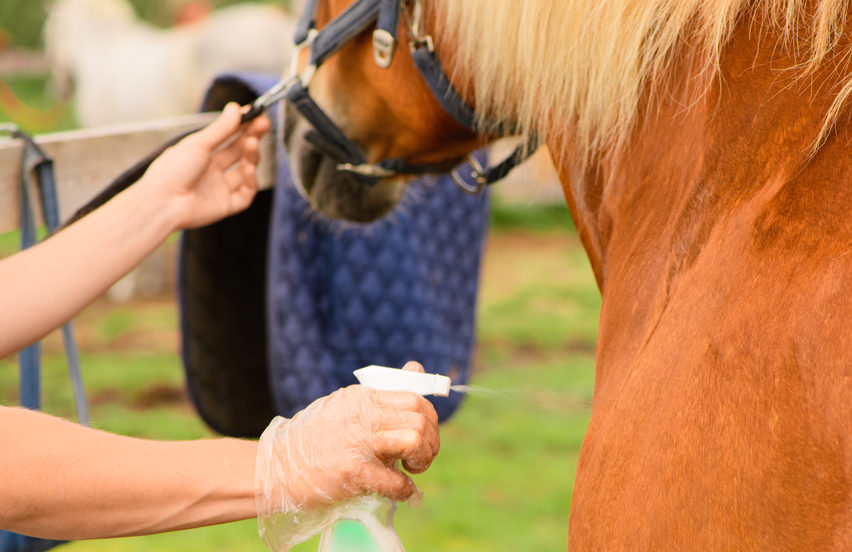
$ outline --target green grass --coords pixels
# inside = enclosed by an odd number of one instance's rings
[[[496,198],[492,200],[491,211],[491,227],[496,230],[550,231],[575,232],[575,227],[570,212],[564,203],[547,204],[532,206],[519,205],[515,203],[505,203]]]
[[[46,8],[47,0],[3,0],[0,4],[0,32],[10,40],[12,44],[24,47],[35,48],[41,44],[41,32],[46,14]]]
[[[20,233],[16,231],[12,232],[8,232],[0,233],[0,258],[8,256],[18,251],[20,247]]]
[[[8,78],[4,78],[4,82],[15,92],[18,97],[25,100],[26,104],[30,107],[38,109],[46,109],[55,104],[55,99],[50,97],[48,79],[46,75],[40,74],[21,74]]]
[[[557,350],[590,351],[595,345],[601,296],[591,275],[589,262],[570,226],[566,226],[567,208],[560,206],[521,207],[517,206],[497,206],[493,211],[493,219],[504,221],[493,224],[488,243],[487,265],[481,282],[483,299],[479,304],[478,333],[485,355],[517,347],[550,352]],[[522,231],[506,221],[537,220]],[[529,254],[519,255],[518,249],[529,248]]]
[[[555,221],[524,232],[497,223],[492,229],[485,256],[479,306],[478,343],[473,384],[493,392],[469,395],[455,417],[441,427],[442,449],[431,469],[414,478],[425,494],[421,507],[399,506],[395,526],[408,552],[447,551],[484,552],[565,550],[567,523],[577,457],[589,418],[593,379],[593,350],[600,298],[576,235],[565,229],[561,220],[532,207],[521,212],[506,206],[510,220],[525,217]],[[183,396],[183,374],[177,353],[176,314],[171,298],[114,306],[101,301],[84,311],[75,322],[81,344],[84,376],[95,426],[117,433],[159,439],[189,439],[212,436]],[[77,542],[65,546],[69,552],[265,551],[265,547],[257,536],[256,521],[250,521],[146,537]],[[46,339],[43,386],[45,411],[74,418],[68,376],[56,334]],[[0,403],[16,404],[17,370],[12,359],[0,360]],[[14,233],[0,236],[0,252],[17,250]],[[297,552],[316,550],[316,541],[296,547]]]
[[[401,507],[396,526],[409,552],[435,550],[455,551],[476,550],[562,550],[567,534],[567,517],[577,456],[588,421],[588,392],[584,387],[589,383],[593,365],[588,357],[573,357],[546,365],[516,364],[494,368],[477,376],[476,385],[499,391],[493,395],[470,396],[458,416],[442,428],[442,450],[432,469],[417,478],[426,496],[419,509]]]
[[[567,347],[578,349],[592,349],[595,343],[597,324],[596,315],[600,307],[599,298],[595,296],[592,286],[587,289],[578,289],[569,284],[530,286],[503,300],[483,307],[480,317],[480,339],[500,340],[517,345],[530,345],[548,349]],[[512,315],[522,310],[531,313],[534,317],[533,322]]]
[[[10,88],[26,107],[9,106],[9,111],[4,107],[5,103],[0,103],[0,122],[14,122],[25,132],[35,135],[72,129],[77,127],[74,115],[70,105],[62,104],[55,99],[49,89],[47,76],[42,74],[22,74],[2,78],[4,83]]]
[[[6,257],[19,251],[20,249],[20,231],[12,231],[0,233],[0,258]],[[40,225],[36,231],[38,240],[43,240],[47,234],[46,227]]]

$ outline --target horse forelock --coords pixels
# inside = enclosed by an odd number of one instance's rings
[[[603,150],[623,146],[636,125],[644,95],[663,88],[674,53],[689,47],[711,77],[718,69],[721,54],[735,27],[749,17],[755,33],[772,27],[784,37],[782,47],[801,53],[796,69],[804,76],[835,48],[847,17],[848,3],[843,0],[432,0],[442,33],[456,44],[454,70],[459,81],[474,83],[473,100],[482,119],[513,119],[525,133],[547,138],[550,143],[564,143],[585,162]],[[852,83],[839,83],[833,106],[826,114],[820,139],[828,132],[852,90]]]

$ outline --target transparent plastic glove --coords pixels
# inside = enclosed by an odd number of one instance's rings
[[[410,473],[419,473],[428,468],[439,449],[437,416],[430,402],[412,393],[377,391],[356,384],[317,400],[291,419],[276,417],[262,435],[259,443],[256,479],[258,520],[261,535],[273,551],[282,552],[324,530],[350,507],[352,498],[376,494],[398,501],[419,501],[421,494],[411,479],[394,465],[398,459]]]

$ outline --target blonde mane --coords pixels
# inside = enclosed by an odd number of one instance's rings
[[[703,56],[710,71],[717,69],[720,53],[742,16],[750,16],[760,25],[773,25],[782,31],[790,47],[807,51],[802,70],[815,66],[835,47],[848,11],[846,0],[431,0],[439,5],[440,28],[457,41],[457,72],[474,79],[476,108],[483,117],[498,117],[518,121],[524,132],[546,136],[548,120],[569,121],[571,142],[584,160],[603,149],[623,145],[636,123],[640,101],[648,86],[659,79],[676,49],[683,46],[690,30],[690,43]],[[834,105],[826,117],[823,135],[829,130],[844,100],[852,93],[852,83],[846,83],[836,94]]]

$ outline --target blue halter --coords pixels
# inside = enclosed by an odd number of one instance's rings
[[[400,158],[387,159],[374,164],[368,162],[359,146],[346,135],[309,95],[309,84],[319,66],[348,42],[375,24],[373,35],[374,59],[379,67],[389,67],[397,47],[397,34],[400,12],[404,13],[410,26],[411,38],[409,45],[414,63],[438,102],[453,119],[470,130],[505,132],[506,125],[489,123],[479,126],[474,111],[459,95],[447,77],[436,54],[433,39],[424,29],[422,0],[357,0],[321,30],[316,30],[316,14],[319,0],[308,0],[294,34],[298,52],[309,49],[309,60],[305,70],[298,71],[299,54],[294,55],[292,73],[255,101],[244,119],[249,119],[276,101],[285,97],[316,131],[310,141],[338,162],[337,169],[350,173],[365,184],[373,184],[380,179],[401,175],[449,172],[464,160],[458,159],[443,163],[412,164]],[[503,178],[535,150],[535,143],[519,145],[504,161],[486,170],[469,158],[476,187],[469,186],[453,171],[453,179],[465,192],[478,193],[484,187]]]

